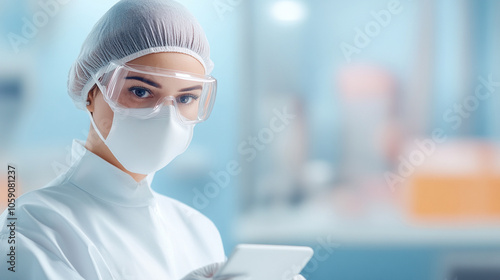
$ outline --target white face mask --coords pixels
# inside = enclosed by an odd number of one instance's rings
[[[105,139],[100,132],[97,127],[90,112],[88,112],[93,126],[99,136],[120,163],[130,172],[142,174],[149,174],[157,171],[164,167],[176,157],[185,151],[189,145],[192,139],[194,124],[186,124],[182,123],[175,111],[174,105],[166,105],[161,110],[160,114],[166,116],[162,118],[146,119],[141,119],[121,114],[115,111],[110,132]]]

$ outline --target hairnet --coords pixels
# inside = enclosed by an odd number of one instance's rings
[[[100,69],[105,67],[112,61],[123,63],[147,54],[161,52],[176,52],[188,54],[197,59],[205,67],[205,74],[209,74],[213,68],[213,64],[210,58],[210,51],[208,42],[202,28],[192,14],[181,4],[172,0],[121,0],[116,4],[97,22],[84,42],[79,55],[70,70],[68,80],[68,88],[69,94],[78,108],[84,109],[88,93],[94,84],[92,75],[97,73]]]

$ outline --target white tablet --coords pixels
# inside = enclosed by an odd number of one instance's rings
[[[249,277],[253,280],[290,280],[302,270],[311,258],[313,254],[312,248],[303,246],[264,245],[250,244],[239,244],[233,251],[225,265],[218,271],[214,277],[215,279],[229,275],[245,275]]]

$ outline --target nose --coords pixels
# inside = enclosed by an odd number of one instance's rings
[[[163,97],[159,99],[156,105],[158,106],[160,105],[164,106],[169,105],[174,105],[174,99],[175,101],[174,97],[170,96],[166,96],[168,97]]]

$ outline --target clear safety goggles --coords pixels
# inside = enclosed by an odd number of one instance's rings
[[[173,104],[180,119],[185,123],[198,123],[204,121],[209,117],[215,101],[217,84],[216,79],[211,76],[203,75],[148,66],[127,63],[122,65],[111,62],[109,66],[94,76],[95,81],[100,84],[104,98],[114,112],[143,119],[168,117],[161,113],[164,106]]]

